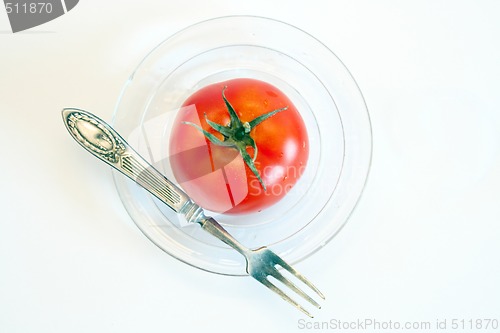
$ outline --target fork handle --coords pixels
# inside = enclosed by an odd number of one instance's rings
[[[186,194],[151,165],[132,148],[114,129],[101,119],[89,112],[80,109],[66,108],[62,113],[65,125],[72,136],[80,145],[92,154],[136,182],[176,212],[189,223],[199,223],[203,229],[233,248],[247,258],[250,250],[242,245],[223,228],[214,218],[205,216],[202,208],[192,201]]]
[[[66,108],[62,113],[64,122],[71,136],[84,148],[90,153],[114,168],[134,181],[147,190],[167,205],[176,212],[186,215],[186,210],[196,214],[197,205],[193,204],[190,198],[172,182],[165,177],[141,156],[110,126],[106,122],[89,112],[80,109]]]

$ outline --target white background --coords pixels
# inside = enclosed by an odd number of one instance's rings
[[[431,322],[434,332],[436,320],[446,320],[449,332],[452,319],[500,319],[500,1],[478,1],[259,1],[110,1],[83,0],[67,15],[22,33],[12,34],[5,11],[0,7],[0,176],[0,332],[180,332],[204,330],[222,332],[285,332],[308,331],[302,327],[337,319],[347,321],[369,318],[383,322]],[[110,121],[122,85],[142,58],[157,44],[180,29],[204,19],[231,14],[252,14],[286,21],[316,36],[340,57],[356,79],[366,99],[372,120],[374,149],[370,176],[363,196],[345,228],[324,249],[296,266],[326,293],[327,299],[312,322],[249,278],[224,277],[200,271],[173,259],[147,240],[134,225],[116,194],[109,168],[80,148],[68,135],[59,114],[63,107],[82,107]],[[375,331],[369,328],[347,330],[352,332]]]

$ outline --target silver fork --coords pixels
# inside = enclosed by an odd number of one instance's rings
[[[312,314],[270,280],[268,277],[272,277],[299,295],[319,310],[320,305],[310,296],[287,278],[281,274],[277,267],[283,268],[316,293],[320,298],[325,299],[324,295],[300,273],[269,249],[262,247],[254,250],[246,248],[233,237],[213,218],[205,215],[203,209],[192,201],[186,194],[151,165],[132,148],[112,127],[96,116],[89,112],[80,109],[66,108],[62,112],[64,122],[69,132],[78,143],[92,154],[113,167],[140,185],[176,212],[189,223],[198,223],[203,229],[233,248],[246,258],[246,271],[251,276],[307,315],[312,318]]]

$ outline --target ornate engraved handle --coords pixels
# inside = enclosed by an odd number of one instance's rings
[[[165,203],[176,212],[184,215],[188,222],[198,222],[199,216],[202,212],[201,208],[192,202],[186,194],[158,171],[145,160],[134,150],[127,143],[116,131],[105,122],[91,113],[83,110],[68,108],[62,112],[64,122],[69,132],[76,141],[88,151],[130,178]]]

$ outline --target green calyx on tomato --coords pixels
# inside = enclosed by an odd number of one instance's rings
[[[214,130],[223,136],[223,141],[216,136],[197,125],[191,122],[184,121],[183,123],[192,126],[202,133],[209,141],[216,145],[235,148],[239,153],[248,167],[257,178],[264,191],[266,191],[266,186],[261,177],[254,163],[257,157],[258,152],[258,148],[254,140],[251,135],[251,131],[257,126],[267,119],[282,111],[288,110],[288,106],[271,111],[261,115],[248,122],[242,122],[231,104],[227,99],[224,93],[227,87],[226,85],[222,91],[222,97],[229,113],[230,121],[228,125],[222,125],[208,119],[207,114],[204,112],[204,117],[208,125]],[[253,158],[247,151],[247,147],[253,148]]]

